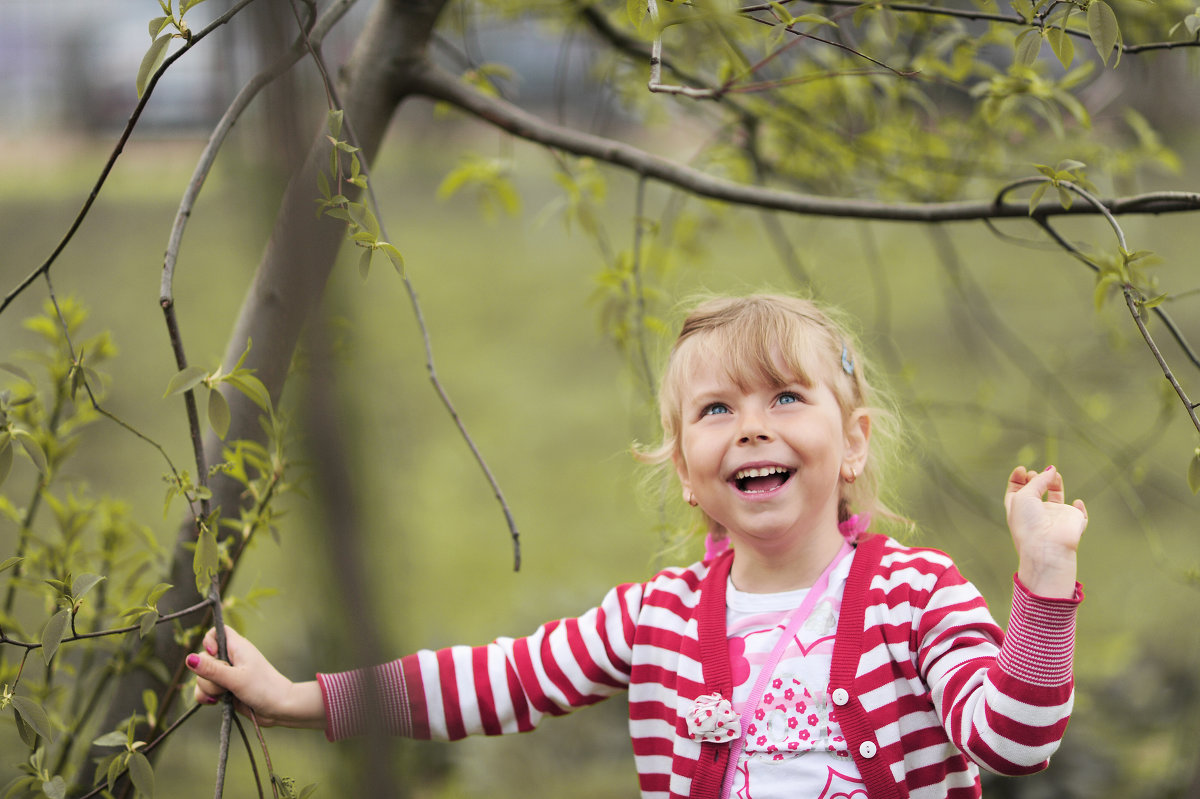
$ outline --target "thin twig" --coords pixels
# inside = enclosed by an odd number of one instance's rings
[[[1200,368],[1200,354],[1194,349],[1173,317],[1161,306],[1156,306],[1151,309],[1155,316],[1164,324],[1187,358],[1195,367]],[[1077,248],[1069,242],[1043,217],[1035,217],[1034,221],[1061,247],[1078,260],[1097,273],[1101,272],[1101,267],[1095,263]]]
[[[489,485],[503,513],[511,538],[513,553],[513,571],[520,571],[521,555],[519,532],[513,515],[501,488],[478,447],[466,428],[438,375],[433,355],[431,339],[415,286],[404,270],[397,270],[408,297],[423,343],[426,370],[437,395],[473,456]],[[332,108],[344,108],[339,99],[336,88],[330,80],[318,47],[309,42],[310,51],[320,70]],[[392,241],[386,230],[368,167],[364,162],[361,166],[361,172],[366,179],[368,200],[375,211],[380,227],[380,240]],[[351,145],[360,146],[350,118],[343,116],[343,127]]]
[[[235,714],[234,722],[241,738],[248,758],[256,786],[259,799],[264,799],[264,793],[253,748],[245,731],[244,726],[239,718]],[[265,743],[263,740],[256,721],[254,722],[255,729],[266,753]],[[275,799],[278,799],[278,790],[274,791]],[[271,767],[268,759],[267,765],[269,773]],[[274,779],[271,784],[274,790]]]
[[[648,399],[652,402],[657,395],[656,382],[647,349],[645,323],[646,303],[641,271],[642,242],[644,231],[644,206],[646,183],[645,177],[639,177],[636,190],[635,203],[633,254],[631,263],[632,289],[634,304],[634,325],[638,354],[638,362]]]
[[[188,709],[153,741],[140,748],[141,753],[147,753],[152,751],[162,743],[169,736],[196,713],[201,706],[197,704],[192,706]],[[102,783],[78,799],[93,799],[100,796],[108,790],[107,783]],[[126,773],[127,769],[118,774],[118,778]]]
[[[1127,306],[1143,338],[1154,356],[1165,376],[1186,408],[1188,414],[1198,432],[1200,432],[1200,419],[1197,415],[1197,404],[1192,402],[1165,360],[1150,334],[1140,311],[1142,305],[1144,301],[1134,287],[1127,283],[1121,286]]]
[[[141,625],[135,624],[124,627],[76,634],[62,638],[61,644],[69,643],[73,641],[98,638],[139,631]],[[211,601],[207,597],[200,602],[178,611],[160,616],[155,625],[161,624],[190,614],[209,606]],[[7,644],[31,650],[42,648],[43,644],[39,642],[28,642],[10,638],[0,628],[0,645]]]
[[[250,707],[249,711],[251,720],[257,737],[264,756],[264,760],[269,776],[274,799],[279,799],[278,788],[276,782],[274,770],[267,745],[254,710]],[[260,799],[263,793],[260,784],[259,789]],[[255,770],[256,782],[257,780],[257,770]],[[241,725],[239,722],[239,730],[241,730]]]
[[[17,285],[0,303],[0,313],[41,275],[47,272],[74,236],[89,212],[131,135],[160,78],[171,65],[212,32],[229,21],[254,0],[240,0],[235,5],[199,32],[194,33],[181,49],[165,59],[160,67],[149,80],[144,92],[127,121],[124,129],[85,202],[59,243],[41,265]]]
[[[195,203],[219,152],[233,126],[260,91],[294,66],[307,52],[303,36],[298,36],[291,47],[271,65],[253,76],[242,88],[227,108],[210,134],[180,203],[169,236],[164,260],[160,290],[160,302],[171,301],[173,296],[172,286],[174,273],[183,234]],[[321,35],[348,10],[354,0],[341,0],[323,14],[320,21],[322,28]],[[306,23],[297,22],[306,30],[314,27],[311,15]]]

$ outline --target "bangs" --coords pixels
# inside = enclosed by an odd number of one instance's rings
[[[727,376],[740,390],[748,391],[758,386],[778,388],[797,383],[809,389],[823,379],[830,383],[829,370],[821,353],[829,350],[833,343],[827,331],[820,325],[792,314],[758,314],[750,313],[719,326],[707,329],[681,341],[671,360],[668,382],[681,381],[702,364],[723,364]]]

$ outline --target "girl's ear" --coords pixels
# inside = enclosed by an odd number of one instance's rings
[[[852,467],[857,474],[861,474],[866,463],[869,451],[869,444],[871,421],[869,412],[865,409],[860,408],[851,413],[845,427],[845,465]]]
[[[690,502],[689,498],[692,494],[688,469],[682,453],[677,450],[672,455],[672,461],[674,465],[682,487],[683,496],[685,500]]]

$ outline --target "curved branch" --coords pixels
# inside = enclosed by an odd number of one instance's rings
[[[482,94],[434,65],[430,64],[413,74],[414,92],[448,103],[522,139],[617,166],[679,188],[693,194],[739,205],[780,210],[803,215],[927,223],[1005,218],[1028,218],[1028,204],[986,201],[961,201],[930,203],[890,203],[848,198],[826,197],[736,183],[647,152],[623,142],[573,130],[547,122],[507,102]],[[1148,194],[1099,200],[1111,214],[1152,213],[1156,214],[1200,211],[1200,192],[1160,192]],[[1068,209],[1053,207],[1038,210],[1037,215],[1045,217],[1094,215],[1097,209],[1082,205]]]
[[[304,35],[299,35],[290,48],[273,64],[261,71],[248,81],[230,104],[213,130],[199,159],[180,203],[170,234],[164,260],[160,290],[160,303],[173,302],[173,277],[183,234],[195,203],[219,151],[233,126],[260,91],[287,71],[308,53]],[[356,0],[340,0],[329,8],[313,26],[308,38],[318,42],[345,13]]]

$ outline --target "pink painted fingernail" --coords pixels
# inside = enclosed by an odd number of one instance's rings
[[[216,656],[217,652],[216,648],[214,644],[206,640],[204,644],[205,651],[211,656]]]
[[[189,668],[195,669],[198,665],[200,660],[198,655],[193,653],[188,655],[186,659],[186,663]]]
[[[207,696],[202,697],[200,701],[201,704],[210,705],[216,704],[219,700],[215,697],[209,696],[205,695]]]

